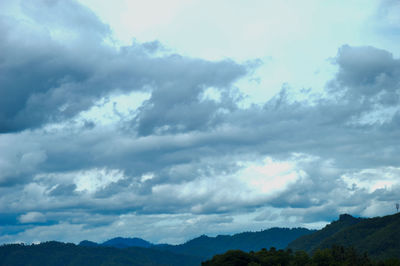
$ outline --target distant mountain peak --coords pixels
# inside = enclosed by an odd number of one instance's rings
[[[349,214],[340,214],[339,219],[339,221],[351,221],[358,220],[358,219]]]
[[[349,214],[340,214],[338,220],[331,223],[329,225],[335,224],[352,225],[358,223],[364,219],[362,218],[358,218],[353,216]]]
[[[81,241],[78,245],[80,246],[84,246],[89,247],[98,246],[98,243],[92,241],[86,240]]]
[[[144,247],[146,248],[152,246],[153,244],[147,241],[140,238],[128,238],[120,237],[116,237],[102,243],[101,245],[103,246],[107,246],[119,248],[136,247]]]

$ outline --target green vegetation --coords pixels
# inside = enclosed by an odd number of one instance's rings
[[[321,230],[309,235],[300,237],[289,244],[287,247],[293,250],[303,250],[309,252],[309,253],[318,248],[321,242],[330,237],[334,235],[345,228],[347,228],[361,221],[363,219],[353,217],[347,214],[341,214],[338,221],[335,221],[327,225]]]
[[[400,258],[400,214],[396,214],[388,216],[371,218],[365,219],[355,218],[349,215],[341,215],[339,220],[331,223],[321,230],[309,235],[301,237],[289,244],[288,247],[293,250],[303,250],[311,254],[318,249],[322,249],[337,245],[348,247],[354,247],[357,251],[362,253],[367,252],[373,259]]]
[[[200,265],[201,259],[184,255],[179,255],[164,251],[155,250],[147,248],[132,247],[123,249],[119,249],[110,247],[100,247],[102,246],[92,247],[79,246],[72,244],[67,244],[53,241],[35,245],[24,245],[18,244],[4,245],[0,247],[0,265],[9,266],[21,265],[40,266],[52,265],[57,266],[78,266],[82,265],[87,266],[117,266],[128,265],[137,266],[164,265],[179,266]]]
[[[181,245],[159,245],[153,247],[162,250],[167,250],[175,253],[196,256],[205,259],[211,258],[214,255],[223,253],[229,250],[240,250],[245,251],[258,250],[265,248],[275,247],[280,249],[285,247],[292,241],[302,236],[311,234],[316,231],[303,228],[271,228],[271,229],[255,232],[246,232],[229,236],[231,235],[220,235],[216,237],[209,237],[204,235],[189,241]]]
[[[215,256],[210,260],[202,263],[203,266],[284,266],[400,266],[400,260],[396,259],[381,261],[373,261],[365,254],[358,254],[354,248],[346,248],[338,246],[333,246],[331,249],[316,250],[312,256],[309,256],[305,251],[298,251],[294,253],[289,249],[287,250],[276,250],[274,247],[269,250],[263,249],[257,252],[251,252],[247,253],[239,250],[233,250],[229,251],[224,254]]]
[[[231,266],[240,265],[255,266],[273,265],[288,266],[340,266],[344,265],[351,266],[363,265],[368,266],[400,266],[400,214],[373,218],[357,218],[344,214],[336,221],[317,231],[312,231],[302,228],[289,229],[281,228],[274,228],[257,232],[247,232],[234,235],[222,235],[215,237],[200,236],[181,245],[154,245],[144,240],[136,238],[115,238],[100,244],[88,241],[82,241],[79,245],[62,243],[53,241],[35,245],[11,244],[0,246],[0,265],[12,266],[17,265],[55,265],[59,266],[74,265],[131,265],[135,266],[160,265],[186,266],[199,265],[210,266],[218,265]],[[250,250],[261,250],[256,253]]]

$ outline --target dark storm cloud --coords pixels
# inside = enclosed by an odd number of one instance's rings
[[[5,16],[0,18],[0,33],[2,37],[0,61],[0,133],[13,132],[31,128],[36,128],[48,122],[58,122],[72,117],[94,105],[95,101],[111,93],[124,93],[136,90],[154,90],[151,101],[163,101],[166,107],[169,101],[186,99],[187,103],[170,111],[171,122],[189,121],[184,115],[196,96],[208,86],[226,88],[232,82],[246,73],[246,66],[241,66],[232,61],[212,62],[169,54],[161,57],[154,57],[151,53],[159,50],[160,46],[157,42],[131,45],[118,50],[104,43],[111,38],[108,26],[102,24],[92,12],[72,1],[44,1],[40,2],[22,1],[22,9],[33,24]],[[140,120],[140,132],[144,132],[154,124],[154,112],[166,110],[154,110],[150,107],[146,107],[147,115],[143,114]],[[195,108],[198,112],[198,120],[207,118],[207,110],[215,108],[208,103],[200,108]],[[192,122],[188,127],[194,127],[196,122]],[[172,118],[180,114],[181,118]]]

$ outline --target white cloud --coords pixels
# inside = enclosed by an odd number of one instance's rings
[[[134,118],[136,113],[137,108],[141,106],[144,101],[149,99],[151,94],[147,92],[138,92],[134,91],[127,94],[110,95],[106,98],[99,99],[96,104],[88,110],[80,113],[76,119],[78,121],[89,121],[93,122],[97,125],[104,126],[116,124],[124,120],[130,120]]]
[[[345,174],[341,177],[344,182],[351,188],[365,189],[371,193],[379,189],[390,189],[394,186],[400,184],[399,175],[400,177],[400,167],[380,167],[382,168],[368,169],[364,169],[360,171],[352,173]]]
[[[22,215],[18,217],[19,222],[22,223],[42,223],[46,221],[46,219],[45,215],[39,212],[29,212],[27,213]]]
[[[285,190],[289,184],[292,184],[306,174],[297,168],[295,162],[287,161],[275,161],[271,158],[267,157],[260,163],[249,162],[241,163],[240,164],[243,168],[236,175],[243,184],[248,187],[252,194],[269,195]]]
[[[210,88],[206,88],[199,96],[199,100],[201,101],[210,100],[217,102],[215,103],[220,103],[221,101],[221,92],[217,89],[212,87],[208,87]]]
[[[68,173],[68,176],[72,177],[74,182],[76,186],[76,191],[81,192],[85,191],[86,192],[93,193],[100,189],[104,188],[112,183],[125,178],[122,172],[118,170],[96,169],[96,168],[91,170]]]

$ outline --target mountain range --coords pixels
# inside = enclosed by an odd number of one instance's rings
[[[203,235],[179,245],[159,244],[154,244],[139,238],[126,238],[118,237],[100,243],[84,240],[79,245],[62,243],[53,241],[39,244],[26,245],[22,244],[9,244],[0,246],[0,265],[121,265],[135,265],[139,266],[152,265],[172,265],[176,266],[183,265],[200,265],[202,261],[211,259],[214,255],[223,253],[229,250],[241,250],[245,252],[263,250],[259,255],[264,257],[265,250],[272,247],[279,249],[286,249],[285,253],[275,253],[279,254],[298,254],[289,252],[304,251],[311,255],[327,248],[342,246],[346,248],[354,249],[361,254],[367,253],[370,258],[375,259],[400,258],[400,214],[370,218],[362,218],[354,217],[348,214],[342,214],[337,221],[332,222],[320,230],[311,230],[303,228],[276,228],[255,232],[246,232],[233,235],[221,235],[214,237],[210,237]],[[332,248],[332,252],[343,250]],[[256,253],[250,252],[248,256]]]
[[[273,228],[256,232],[247,232],[231,235],[219,235],[215,237],[209,237],[205,235],[198,237],[179,245],[159,244],[153,244],[145,240],[138,238],[122,238],[120,237],[114,238],[99,244],[91,241],[86,240],[79,243],[80,246],[92,247],[95,246],[105,246],[119,248],[135,247],[150,248],[157,250],[167,251],[178,254],[182,254],[206,259],[211,257],[216,254],[225,252],[231,249],[239,249],[245,251],[258,250],[262,248],[276,247],[277,248],[285,248],[290,242],[299,237],[313,232],[315,231],[303,228],[295,228],[291,229],[285,228]]]
[[[109,247],[120,248],[137,247],[148,248],[154,246],[154,244],[140,238],[129,238],[118,237],[111,239],[99,244],[95,242],[86,240],[80,242],[79,244],[80,246],[93,247],[100,246]]]
[[[179,254],[148,248],[135,247],[123,248],[118,248],[102,246],[89,247],[87,246],[81,246],[69,243],[64,243],[53,241],[37,244],[28,245],[18,244],[9,244],[0,246],[0,266],[20,266],[24,265],[35,266],[70,266],[74,265],[81,266],[88,266],[111,265],[120,266],[124,265],[135,266],[153,266],[157,265],[182,266],[200,265],[202,260],[201,258]]]

